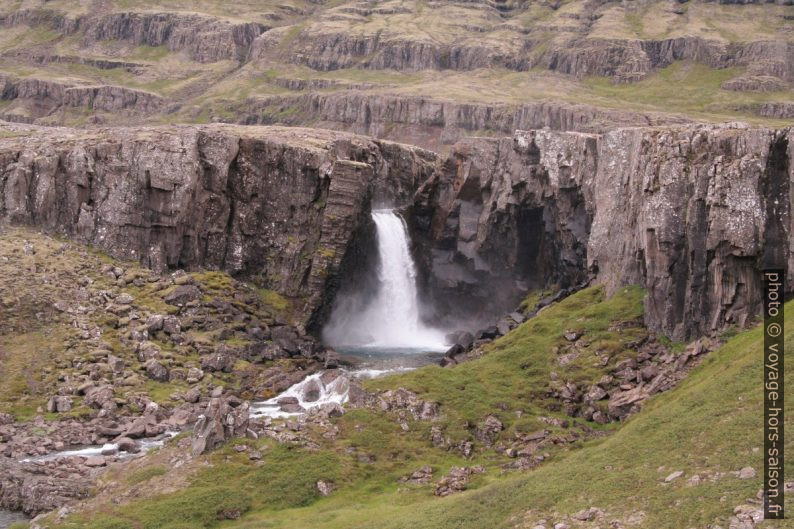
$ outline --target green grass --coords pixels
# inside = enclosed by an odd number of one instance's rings
[[[550,403],[546,396],[552,372],[556,372],[560,379],[580,383],[595,383],[605,373],[597,355],[609,354],[609,367],[636,353],[623,345],[646,332],[640,327],[626,329],[621,333],[609,330],[611,322],[633,320],[642,315],[643,290],[638,287],[625,288],[607,300],[601,287],[594,287],[579,292],[544,311],[540,317],[531,319],[487,348],[487,353],[482,359],[450,369],[432,366],[404,374],[372,381],[368,386],[380,389],[399,386],[416,391],[424,398],[438,402],[452,424],[460,425],[466,422],[478,422],[489,414],[496,414],[506,426],[514,424],[519,428],[536,426],[530,412],[545,413]],[[549,352],[565,343],[563,332],[572,328],[584,331],[584,338],[591,343],[576,360],[564,367],[557,364],[557,356]],[[525,418],[518,420],[515,411],[521,411]]]
[[[646,110],[670,110],[700,117],[721,117],[727,118],[738,113],[751,118],[749,109],[763,101],[790,100],[792,92],[767,93],[735,92],[721,89],[722,83],[742,73],[742,69],[736,68],[712,69],[704,65],[685,62],[676,62],[639,82],[627,84],[615,84],[612,79],[602,78],[589,78],[584,80],[585,88],[598,98],[604,98]]]
[[[168,469],[161,465],[152,465],[135,472],[126,478],[127,483],[131,485],[135,485],[149,480],[155,477],[163,475],[167,473]]]
[[[527,474],[497,479],[481,488],[439,501],[395,491],[381,490],[333,501],[327,505],[289,511],[271,519],[270,527],[326,529],[429,529],[530,528],[540,519],[556,520],[594,505],[608,512],[606,520],[626,521],[633,513],[644,512],[645,518],[639,527],[674,529],[685,527],[702,527],[715,522],[726,528],[734,507],[755,496],[761,485],[760,478],[740,480],[728,473],[749,465],[761,472],[761,454],[753,451],[760,447],[762,336],[759,328],[739,334],[711,355],[676,390],[653,399],[617,433],[600,441],[590,441],[583,450],[574,451]],[[685,481],[696,473],[711,477],[722,471],[723,478],[690,488]],[[794,304],[789,303],[786,342],[788,347],[794,346]],[[684,477],[666,485],[663,477],[676,470],[684,470]],[[248,528],[259,527],[254,523],[242,521],[233,527]],[[792,383],[792,368],[786,370],[787,383]],[[791,527],[785,524],[766,523],[771,527]],[[794,458],[789,454],[788,465],[794,464]],[[787,408],[789,418],[793,410],[790,403]]]
[[[110,505],[95,517],[71,518],[63,527],[130,529],[201,527],[320,529],[429,529],[530,528],[541,518],[554,523],[593,505],[607,512],[600,526],[614,520],[626,527],[630,518],[641,512],[644,518],[637,527],[667,529],[704,526],[716,523],[726,528],[734,507],[755,496],[761,479],[740,480],[729,473],[749,465],[760,471],[761,361],[762,336],[760,328],[737,333],[722,348],[710,354],[677,389],[648,400],[643,410],[621,426],[611,425],[612,434],[566,447],[543,447],[552,455],[548,462],[531,472],[502,474],[498,466],[506,460],[492,451],[476,451],[472,460],[466,462],[456,452],[433,448],[427,439],[432,423],[451,431],[466,421],[476,421],[494,410],[511,429],[538,429],[537,414],[550,415],[542,394],[552,369],[563,379],[587,380],[598,374],[586,364],[558,367],[551,349],[560,345],[563,330],[574,328],[586,331],[582,339],[594,344],[611,343],[615,361],[628,353],[621,344],[639,332],[631,326],[617,338],[610,329],[612,322],[632,320],[641,313],[643,290],[630,286],[608,300],[600,287],[587,289],[546,310],[493,344],[485,357],[451,369],[427,367],[408,374],[373,381],[369,386],[380,388],[408,387],[441,403],[441,418],[433,423],[406,418],[407,430],[401,428],[390,414],[368,409],[351,410],[335,421],[338,431],[337,441],[322,440],[312,451],[261,441],[236,440],[210,457],[211,467],[202,469],[184,490],[120,506]],[[485,464],[487,472],[472,482],[469,491],[443,499],[434,498],[431,485],[405,485],[397,480],[425,463],[435,469],[434,482],[453,465]],[[260,466],[231,448],[240,442],[257,447],[264,455]],[[787,304],[787,346],[794,347],[794,303]],[[314,484],[320,479],[333,481],[337,488],[327,499],[319,496]],[[219,522],[217,513],[233,509],[245,513],[239,520]],[[675,470],[685,471],[684,477],[668,484],[662,480]],[[688,487],[685,481],[697,473],[704,483]],[[525,411],[524,419],[515,419],[517,409]]]
[[[266,449],[263,465],[251,464],[246,454],[237,454],[229,447],[215,453],[211,459],[212,465],[201,471],[188,487],[178,492],[156,496],[148,501],[131,504],[100,515],[75,517],[65,527],[84,527],[88,529],[180,529],[189,527],[193,529],[216,527],[224,517],[233,517],[250,510],[266,508],[276,510],[300,507],[311,504],[320,497],[315,484],[319,480],[337,481],[341,475],[339,461],[334,455],[326,453],[314,453],[288,446],[277,445],[269,441],[260,443],[260,448]]]

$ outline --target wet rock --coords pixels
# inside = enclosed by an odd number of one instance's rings
[[[118,445],[118,449],[121,451],[133,454],[140,452],[140,446],[138,442],[128,437],[119,437],[113,441]]]
[[[105,466],[107,462],[105,456],[90,456],[86,457],[83,464],[88,467],[98,467]]]
[[[302,389],[302,400],[305,402],[316,402],[320,397],[321,393],[321,389],[320,384],[315,380],[310,380]]]
[[[499,329],[495,326],[491,326],[487,328],[480,331],[477,335],[477,339],[491,340],[494,339],[500,335]]]
[[[277,400],[277,405],[278,403],[281,411],[287,413],[300,413],[306,410],[301,406],[297,397],[282,397]]]

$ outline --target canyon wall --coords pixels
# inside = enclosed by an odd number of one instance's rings
[[[467,303],[455,299],[453,305],[475,315],[478,307],[500,307],[504,314],[531,288],[553,284],[567,287],[589,277],[612,293],[624,285],[641,284],[646,288],[646,324],[672,338],[682,340],[731,325],[744,325],[761,312],[761,269],[792,262],[790,206],[792,131],[751,128],[741,125],[617,129],[601,135],[541,131],[517,132],[513,140],[470,139],[458,143],[431,180],[421,188],[414,205],[415,231],[428,259],[428,287],[440,299],[450,299],[450,292],[465,292]]]
[[[320,329],[340,285],[366,283],[360,272],[371,261],[373,238],[369,209],[381,205],[402,207],[411,229],[424,288],[446,325],[481,323],[511,310],[528,291],[548,286],[571,287],[590,280],[604,285],[610,294],[628,283],[646,287],[646,324],[675,339],[685,339],[733,324],[744,325],[761,311],[760,270],[771,263],[794,263],[790,241],[792,132],[729,124],[623,128],[599,135],[545,130],[518,131],[513,138],[467,138],[457,143],[444,157],[422,149],[331,131],[280,127],[196,126],[81,131],[6,125],[0,138],[0,219],[33,225],[96,245],[116,256],[135,259],[155,269],[207,267],[227,270],[298,301],[301,320],[314,330]]]
[[[464,103],[418,96],[375,94],[352,90],[339,93],[314,93],[253,98],[230,108],[242,124],[282,124],[297,125],[310,123],[315,127],[343,130],[413,144],[440,151],[471,134],[503,136],[512,134],[517,129],[535,129],[548,128],[561,131],[602,132],[621,126],[647,126],[690,123],[688,118],[668,114],[646,113],[599,108],[590,105],[548,101],[519,104],[492,103]]]
[[[405,202],[431,172],[436,157],[428,151],[339,133],[302,129],[217,126],[132,129],[117,128],[88,131],[6,126],[0,136],[0,219],[33,225],[95,245],[120,258],[135,259],[155,269],[208,267],[222,269],[251,279],[294,300],[304,321],[310,320],[333,296],[341,270],[355,265],[354,259],[367,251],[357,248],[357,238],[365,242],[371,201]]]

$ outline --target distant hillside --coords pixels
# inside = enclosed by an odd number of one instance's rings
[[[699,119],[718,121],[739,119],[776,125],[794,117],[794,14],[791,6],[767,2],[567,1],[451,1],[395,0],[372,2],[249,1],[229,3],[207,0],[201,2],[128,0],[81,1],[3,0],[0,9],[0,119],[47,124],[202,122],[279,123],[339,128],[431,146],[451,143],[464,134],[505,133],[505,129],[549,127],[564,130],[602,131],[613,126]],[[448,105],[479,103],[475,108]],[[477,111],[488,119],[470,119]]]

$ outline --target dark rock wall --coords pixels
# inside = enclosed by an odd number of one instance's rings
[[[356,233],[365,237],[372,197],[397,203],[413,193],[417,178],[432,171],[434,156],[427,151],[338,133],[292,129],[210,126],[82,131],[36,128],[22,129],[22,135],[0,138],[0,219],[34,225],[93,244],[118,257],[135,259],[155,269],[204,267],[224,269],[303,303],[302,313],[307,320],[333,298],[343,260],[354,269],[356,260],[346,256],[357,248]]]
[[[571,285],[589,276],[612,292],[625,285],[640,284],[646,288],[646,324],[675,339],[685,339],[733,324],[744,325],[761,312],[761,269],[774,263],[781,267],[791,261],[791,130],[778,131],[737,125],[705,126],[618,129],[600,136],[544,131],[518,132],[512,144],[506,140],[473,139],[460,142],[441,165],[441,170],[419,191],[415,207],[417,240],[425,246],[430,289],[469,317],[487,317],[506,312],[530,288],[552,284]]]
[[[597,136],[573,133],[564,135],[547,131],[519,132],[513,139],[469,139],[459,142],[434,175],[420,190],[412,210],[414,238],[426,250],[416,253],[424,259],[423,268],[431,271],[428,275],[428,286],[439,312],[480,323],[515,306],[528,289],[540,288],[552,283],[568,286],[586,279],[586,247],[593,212],[587,198],[596,166]]]

